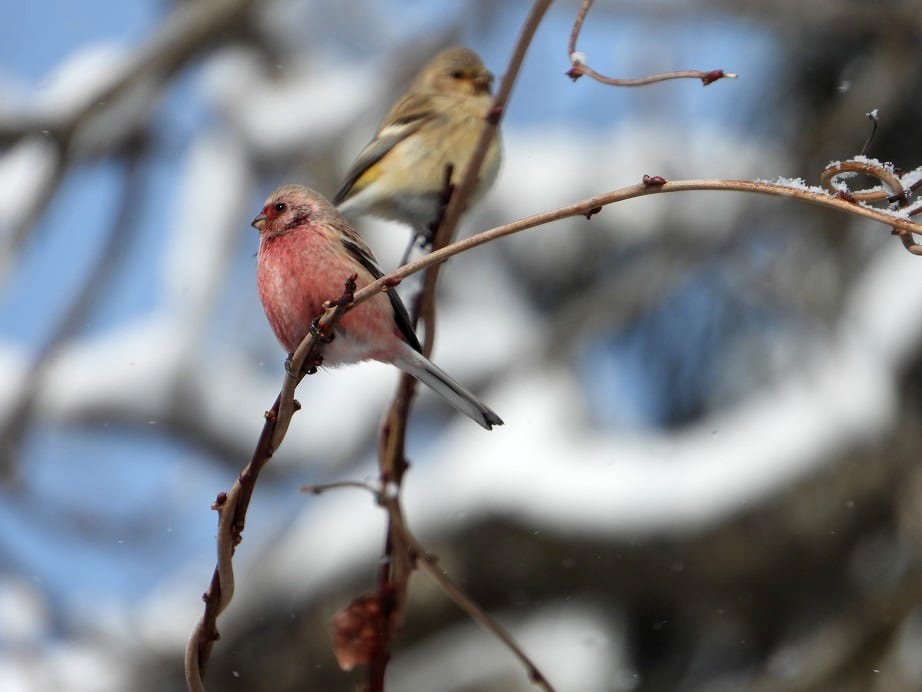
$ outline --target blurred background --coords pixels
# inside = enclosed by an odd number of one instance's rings
[[[489,435],[425,392],[414,406],[404,500],[411,527],[453,578],[512,632],[558,690],[916,690],[922,688],[922,435],[922,260],[907,254],[884,226],[790,201],[731,193],[684,193],[643,198],[503,240],[451,260],[442,274],[436,362],[479,393],[507,422]],[[302,182],[332,196],[348,166],[417,67],[445,44],[466,43],[501,75],[530,3],[519,1],[146,0],[128,3],[2,0],[0,33],[0,677],[4,691],[182,691],[182,652],[214,565],[215,499],[245,464],[282,379],[284,357],[265,320],[255,292],[256,232],[248,226],[267,193],[282,182]],[[725,69],[741,76],[704,88],[694,79],[625,90],[567,77],[567,40],[578,2],[555,2],[531,46],[502,126],[504,162],[496,187],[461,222],[464,235],[639,181],[644,173],[674,178],[802,178],[814,185],[827,162],[858,154],[871,129],[866,112],[878,108],[881,128],[867,153],[909,171],[922,163],[922,14],[917,0],[802,2],[598,0],[578,42],[592,67],[624,78],[677,69]],[[308,377],[298,392],[304,407],[257,487],[236,561],[238,583],[205,679],[214,690],[351,690],[363,672],[340,673],[331,655],[331,615],[372,586],[383,541],[383,513],[364,492],[301,495],[301,484],[373,477],[376,428],[398,378],[387,366],[365,364]],[[389,672],[389,690],[528,690],[530,684],[512,656],[419,574]],[[394,266],[409,236],[404,228],[365,218],[357,224],[387,269]]]

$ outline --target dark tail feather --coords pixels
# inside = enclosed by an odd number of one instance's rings
[[[487,430],[491,430],[493,425],[503,425],[503,420],[472,393],[419,353],[408,349],[405,358],[395,363],[400,368],[428,386],[441,396],[458,411],[466,415]]]

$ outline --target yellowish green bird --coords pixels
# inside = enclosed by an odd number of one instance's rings
[[[492,76],[475,52],[465,47],[458,46],[442,50],[416,75],[405,94],[395,102],[372,139],[359,154],[347,173],[343,184],[333,201],[346,216],[369,214],[411,225],[415,236],[428,239],[440,215],[446,184],[446,171],[451,167],[451,183],[456,184],[463,175],[480,136],[492,100],[491,93]],[[478,183],[468,204],[477,200],[494,183],[500,164],[500,145],[497,137],[493,141],[480,168]]]

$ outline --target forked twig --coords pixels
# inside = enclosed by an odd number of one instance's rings
[[[387,511],[390,522],[390,533],[406,553],[410,570],[421,568],[435,580],[446,595],[465,613],[497,638],[514,654],[525,668],[530,680],[546,692],[553,692],[554,688],[508,631],[469,597],[450,578],[439,566],[437,557],[423,547],[408,528],[397,495],[386,492],[385,488],[377,489],[367,483],[351,481],[341,481],[326,484],[301,487],[302,492],[319,494],[332,490],[348,488],[365,490],[372,493],[378,503]]]

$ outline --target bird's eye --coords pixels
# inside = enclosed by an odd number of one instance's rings
[[[278,213],[283,213],[286,209],[286,204],[284,203],[278,203],[274,205],[274,211]]]
[[[464,75],[463,71],[461,70],[455,70],[451,72],[451,77],[455,79],[461,79]]]

